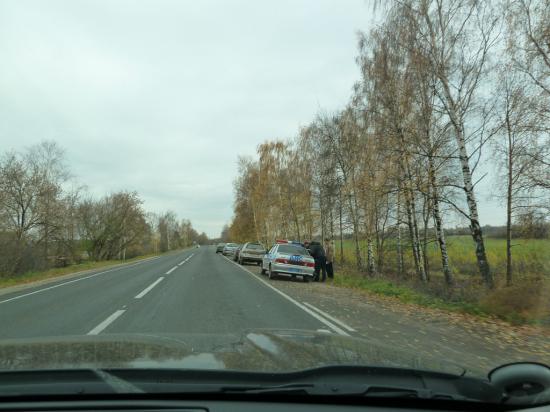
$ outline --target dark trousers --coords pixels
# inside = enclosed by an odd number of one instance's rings
[[[326,279],[326,273],[327,275],[326,266],[326,261],[324,257],[320,259],[315,259],[314,279],[315,281],[319,281],[319,277],[321,274],[321,280],[323,283]]]
[[[334,273],[333,264],[332,262],[328,262],[327,261],[326,266],[327,277],[331,279],[334,278]]]

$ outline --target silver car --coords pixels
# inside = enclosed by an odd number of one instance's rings
[[[280,243],[273,246],[269,252],[262,258],[262,274],[267,273],[269,278],[272,279],[279,275],[295,278],[297,276],[301,276],[303,281],[307,282],[314,277],[314,260],[302,245],[290,243]]]
[[[259,243],[253,242],[249,242],[244,244],[240,250],[238,258],[238,263],[243,265],[247,262],[253,262],[259,265],[261,264],[263,257],[266,253],[264,246]]]
[[[236,250],[238,249],[239,245],[240,244],[234,243],[226,243],[222,251],[222,253],[224,256],[233,255]]]

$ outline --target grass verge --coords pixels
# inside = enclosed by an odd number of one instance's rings
[[[74,264],[63,268],[54,268],[42,271],[31,271],[18,275],[7,277],[0,277],[0,289],[2,288],[26,284],[38,281],[50,279],[83,271],[106,268],[118,265],[124,263],[129,263],[161,255],[160,253],[139,256],[134,258],[128,259],[123,262],[119,260],[103,261],[89,261],[78,264]]]
[[[368,277],[344,272],[340,272],[334,279],[334,285],[364,290],[371,292],[378,295],[394,297],[405,303],[411,303],[426,307],[471,314],[485,317],[491,315],[476,304],[460,301],[448,301],[411,288],[407,286],[398,284],[389,280]]]
[[[510,287],[501,287],[474,298],[466,300],[456,296],[448,298],[439,297],[429,290],[420,290],[411,284],[398,282],[394,280],[368,277],[357,273],[347,268],[341,268],[334,280],[334,285],[344,287],[363,290],[379,295],[393,297],[404,303],[410,303],[425,307],[434,308],[452,312],[464,313],[481,317],[495,317],[516,325],[526,324],[550,327],[550,301],[547,297],[550,292],[550,282],[544,280],[532,281],[526,281]]]

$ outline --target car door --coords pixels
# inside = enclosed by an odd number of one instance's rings
[[[265,254],[262,260],[262,268],[267,270],[272,257],[274,254],[277,247],[275,244],[266,254]]]
[[[239,254],[240,257],[244,251],[245,255],[246,255],[247,252],[246,249],[248,245],[248,242],[244,244],[241,248]]]

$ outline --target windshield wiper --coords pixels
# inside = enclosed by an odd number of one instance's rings
[[[116,393],[144,393],[144,391],[130,382],[126,380],[120,378],[113,374],[109,373],[104,370],[98,369],[92,369],[91,371],[101,379],[105,383],[111,387]]]
[[[220,388],[220,392],[229,393],[264,394],[300,395],[343,396],[372,397],[409,398],[428,399],[467,400],[477,400],[454,394],[435,392],[429,389],[422,389],[406,387],[392,386],[381,386],[353,384],[321,384],[293,383],[289,384],[268,386],[226,386]]]
[[[151,370],[117,369],[105,370],[110,374],[130,383],[146,392],[185,393],[215,393],[260,395],[265,394],[369,397],[469,400],[492,402],[502,402],[502,393],[493,387],[487,381],[477,378],[426,371],[405,369],[339,365],[341,366],[325,366],[307,370],[285,373],[270,374],[258,372],[205,370],[169,370],[155,369]]]

